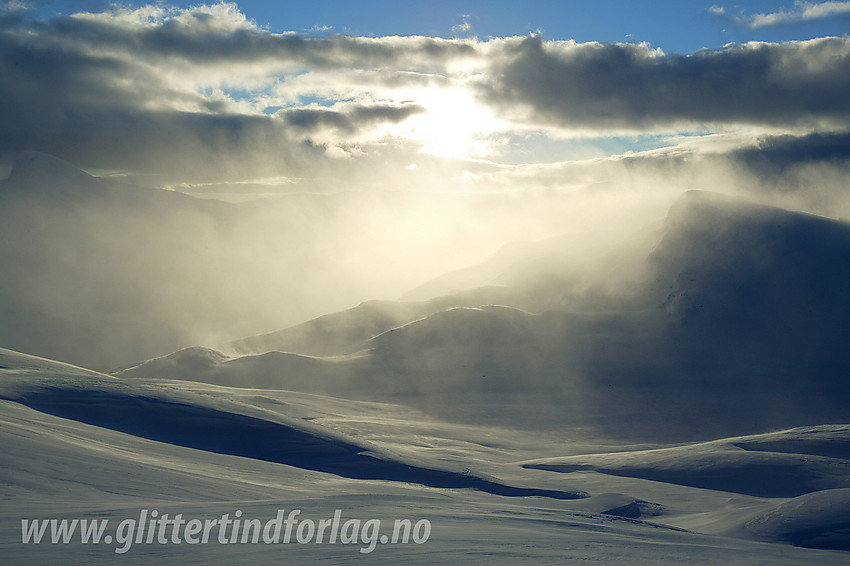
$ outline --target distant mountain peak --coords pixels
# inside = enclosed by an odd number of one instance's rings
[[[8,178],[10,182],[33,181],[57,181],[61,180],[75,182],[89,180],[93,177],[75,166],[61,159],[44,153],[33,151],[26,151],[18,154],[14,160],[11,172]]]

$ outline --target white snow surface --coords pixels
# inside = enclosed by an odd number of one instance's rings
[[[0,553],[8,564],[180,563],[184,564],[377,563],[616,563],[845,564],[847,506],[850,481],[850,425],[825,425],[685,445],[667,446],[610,444],[585,434],[555,434],[446,423],[402,405],[354,401],[290,391],[230,388],[187,381],[123,379],[3,349],[0,353],[1,516]],[[303,509],[304,517],[329,518],[339,508],[345,517],[429,519],[433,529],[429,540],[421,545],[379,545],[369,554],[360,554],[359,546],[335,544],[134,545],[126,554],[115,554],[115,544],[21,544],[21,520],[41,518],[111,519],[111,525],[149,509],[203,519],[240,511],[245,518],[271,519],[279,509]]]

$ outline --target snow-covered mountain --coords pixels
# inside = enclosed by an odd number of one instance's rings
[[[144,363],[116,374],[123,377],[162,377],[250,387],[272,387],[405,402],[454,420],[491,423],[504,418],[533,427],[593,424],[613,433],[662,434],[691,438],[850,420],[847,380],[850,360],[845,338],[850,327],[850,226],[827,219],[753,204],[710,193],[686,193],[671,210],[652,249],[625,275],[629,285],[565,289],[545,269],[512,285],[490,287],[422,302],[370,303],[273,334],[239,341],[202,367],[180,361],[191,357],[185,352]],[[547,264],[538,252],[535,262]]]

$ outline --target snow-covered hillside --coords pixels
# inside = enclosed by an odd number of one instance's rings
[[[675,447],[602,444],[591,435],[520,432],[504,427],[474,427],[444,423],[400,405],[353,401],[286,391],[225,388],[197,383],[160,380],[121,380],[64,364],[3,350],[0,360],[0,433],[4,441],[0,553],[13,564],[61,560],[66,564],[145,563],[156,560],[214,564],[248,560],[256,564],[367,560],[371,563],[513,563],[524,561],[598,560],[648,565],[694,559],[703,563],[838,564],[846,562],[847,540],[846,487],[850,481],[850,429],[846,426],[824,426]],[[116,542],[52,544],[21,544],[21,519],[108,519],[111,525],[138,516],[141,509],[208,519],[239,512],[242,517],[271,519],[280,508],[304,510],[302,519],[320,520],[341,509],[345,517],[429,520],[433,530],[424,544],[378,544],[364,557],[369,544],[221,544],[215,540],[196,546],[139,541],[118,556]]]

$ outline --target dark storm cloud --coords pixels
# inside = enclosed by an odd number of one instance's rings
[[[485,42],[417,37],[306,37],[295,34],[273,34],[252,24],[230,3],[179,10],[157,6],[54,18],[41,22],[8,13],[0,21],[0,152],[36,150],[54,154],[84,167],[154,169],[194,178],[295,175],[317,165],[324,147],[376,131],[381,124],[396,124],[427,109],[427,99],[416,100],[425,89],[474,87],[482,103],[497,109],[503,128],[551,127],[605,133],[625,130],[676,129],[684,125],[756,124],[773,127],[803,126],[812,131],[822,126],[847,125],[850,111],[850,38],[827,38],[793,43],[733,45],[720,50],[667,56],[644,45],[546,42],[539,37],[494,39]],[[328,103],[329,107],[300,106],[300,100]]]
[[[321,129],[332,129],[344,133],[354,133],[361,129],[370,125],[382,123],[398,123],[415,114],[426,111],[422,106],[411,104],[401,106],[381,105],[373,105],[365,106],[357,105],[341,111],[328,109],[306,108],[301,108],[282,110],[277,114],[290,126],[305,131],[313,131]]]
[[[129,21],[97,14],[73,17],[59,16],[49,21],[30,24],[42,44],[96,46],[99,51],[130,53],[143,58],[187,61],[195,64],[273,61],[283,64],[288,62],[304,68],[359,68],[404,67],[412,69],[437,66],[449,59],[474,53],[474,47],[467,43],[428,37],[386,38],[373,38],[334,36],[322,38],[301,36],[293,33],[275,34],[261,29],[246,21],[234,6],[220,5],[225,10],[188,9],[177,17],[156,19],[146,25],[135,18]]]
[[[239,112],[231,99],[206,95],[196,84],[211,66],[226,74],[229,66],[283,57],[300,61],[299,65],[340,65],[357,57],[359,43],[363,44],[364,67],[378,59],[397,60],[405,52],[420,50],[438,57],[440,49],[425,38],[397,51],[392,46],[368,45],[373,41],[339,37],[323,40],[269,34],[222,18],[209,16],[152,25],[128,24],[114,20],[59,17],[46,23],[6,19],[0,30],[0,151],[36,150],[51,153],[84,166],[174,172],[197,179],[223,176],[297,174],[321,153],[321,148],[301,138],[324,128],[351,135],[382,122],[397,123],[423,109],[415,104],[348,104],[344,110],[293,109],[276,116]]]
[[[730,156],[761,175],[780,174],[790,168],[805,164],[838,165],[850,161],[850,132],[816,133],[803,136],[782,135],[762,137],[755,146],[732,152]]]
[[[276,130],[271,117],[246,116],[223,112],[216,102],[189,93],[176,91],[160,81],[155,72],[145,71],[120,58],[91,56],[52,44],[22,44],[5,35],[0,35],[0,73],[4,78],[0,85],[0,150],[13,151],[32,149],[48,152],[90,167],[140,168],[154,166],[167,168],[180,165],[178,151],[204,159],[229,150],[239,150],[242,143],[250,141],[264,143],[264,147],[280,148],[286,140],[285,132]],[[145,106],[161,100],[197,105],[199,111],[191,112]]]
[[[534,36],[515,42],[508,42],[496,53],[493,75],[479,85],[481,98],[507,112],[523,109],[533,122],[544,124],[553,122],[565,127],[627,129],[668,127],[673,125],[731,123],[775,126],[818,125],[826,121],[848,122],[850,110],[850,38],[828,38],[778,44],[758,43],[731,45],[719,50],[703,50],[690,55],[665,55],[644,45],[585,43],[546,43]]]

